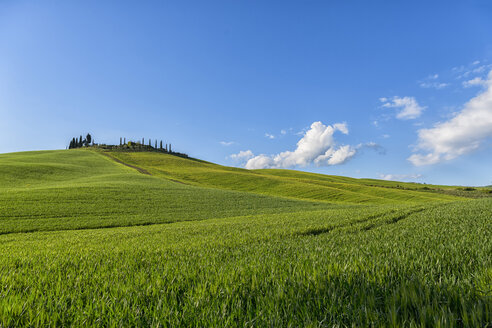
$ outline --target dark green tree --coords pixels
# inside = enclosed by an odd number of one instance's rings
[[[83,142],[82,135],[80,135],[78,143],[78,147],[82,147],[83,146]]]
[[[89,146],[91,144],[92,140],[92,136],[88,133],[85,140],[86,140],[86,146]]]
[[[163,143],[161,139],[160,144],[160,148],[162,151],[163,147]]]

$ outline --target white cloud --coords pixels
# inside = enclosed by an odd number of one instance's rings
[[[431,88],[440,90],[447,87],[451,84],[437,81],[438,77],[439,79],[439,74],[428,75],[430,76],[419,82],[420,87],[425,88]]]
[[[246,161],[250,159],[255,156],[251,150],[247,150],[245,151],[241,151],[237,154],[234,154],[230,155],[230,158],[234,160],[241,161]]]
[[[383,180],[395,180],[393,181],[416,180],[422,178],[422,175],[420,174],[379,174],[379,178]]]
[[[480,77],[476,77],[472,79],[467,81],[463,81],[463,83],[462,83],[465,88],[467,88],[475,86],[486,86],[488,82]]]
[[[384,98],[380,98],[380,101],[383,102],[383,107],[389,108],[393,108],[400,109],[396,116],[396,118],[403,120],[413,119],[418,118],[421,114],[426,108],[426,107],[419,105],[414,97],[394,97],[390,99]]]
[[[220,141],[220,144],[224,146],[229,146],[233,144],[235,143],[232,141],[227,142],[225,141]]]
[[[492,64],[487,64],[476,67],[473,67],[481,63],[477,61],[473,63],[467,67],[462,66],[458,69],[453,69],[454,74],[455,73],[459,73],[459,74],[456,79],[461,79],[468,78],[471,76],[469,75],[477,74],[481,74],[485,73],[490,69],[492,69]]]
[[[480,66],[476,68],[471,71],[473,73],[481,73],[485,71],[489,66],[490,65],[483,65],[481,66]]]
[[[464,108],[452,118],[447,121],[435,124],[433,128],[427,129],[422,129],[418,131],[418,142],[416,150],[427,151],[426,154],[419,153],[411,155],[408,160],[417,166],[435,164],[443,161],[450,160],[478,149],[483,141],[492,137],[492,71],[491,71],[486,82],[487,89],[476,96],[464,105]]]
[[[423,88],[432,88],[437,89],[439,90],[444,88],[450,85],[449,83],[433,82],[422,82],[418,85]]]
[[[325,125],[321,122],[314,122],[309,129],[297,143],[297,148],[293,151],[286,151],[275,155],[269,156],[263,154],[254,157],[248,160],[245,166],[248,169],[273,168],[284,168],[298,166],[305,166],[313,163],[319,166],[328,165],[336,165],[344,163],[355,155],[358,148],[347,145],[337,147],[334,139],[333,134],[338,131],[344,134],[348,134],[348,129],[346,123],[338,123],[331,125]]]
[[[283,129],[282,129],[280,133],[283,135],[286,135],[287,133],[287,131]]]
[[[266,137],[270,139],[274,139],[276,137],[274,135],[267,133],[265,133],[265,137]]]
[[[476,65],[480,64],[480,61],[476,60],[478,61],[474,61],[472,64],[472,65]]]
[[[271,168],[276,167],[274,160],[270,157],[262,154],[257,156],[256,156],[248,160],[245,166],[246,169],[256,169]]]
[[[344,145],[335,150],[335,149],[331,148],[323,154],[319,156],[314,160],[315,164],[320,165],[324,165],[324,163],[331,165],[337,165],[342,164],[349,160],[350,158],[354,156],[357,150],[349,145]]]

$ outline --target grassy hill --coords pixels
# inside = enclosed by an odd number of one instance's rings
[[[86,150],[30,152],[2,155],[0,159],[0,207],[2,211],[0,227],[0,233],[22,232],[44,230],[59,230],[166,223],[185,220],[195,220],[267,213],[290,212],[328,208],[332,205],[234,191],[191,186],[143,174],[134,169],[118,163],[100,153]],[[153,154],[157,156],[173,156],[169,155]]]
[[[365,180],[288,170],[247,170],[238,168],[226,167],[202,161],[186,159],[174,156],[149,152],[113,152],[105,154],[110,157],[146,170],[152,175],[192,185],[242,191],[307,200],[324,201],[335,203],[349,203],[356,204],[367,203],[374,204],[419,203],[452,200],[456,198],[442,194],[399,189],[395,187],[398,185],[407,186],[412,184],[399,183],[376,180]]]
[[[491,198],[471,199],[458,196],[488,196],[487,190],[425,185],[331,176],[286,170],[246,170],[154,152],[98,151],[78,149],[66,151],[26,152],[0,155],[0,326],[215,326],[439,326],[486,326],[492,322],[492,241]]]

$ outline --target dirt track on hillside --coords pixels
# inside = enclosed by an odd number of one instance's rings
[[[150,173],[146,170],[142,168],[126,163],[108,154],[104,153],[101,153],[104,155],[110,158],[116,162],[126,166],[134,169],[143,174],[149,175],[153,175]]]

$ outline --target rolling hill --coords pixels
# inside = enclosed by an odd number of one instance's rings
[[[485,326],[491,322],[492,304],[489,293],[492,285],[492,198],[471,199],[459,196],[489,196],[487,189],[437,186],[323,175],[289,170],[247,170],[154,152],[131,152],[76,149],[72,150],[0,154],[0,327],[25,326],[264,326]]]
[[[390,182],[378,180],[356,179],[336,176],[332,176],[289,170],[248,170],[223,166],[198,160],[186,159],[170,155],[148,152],[107,152],[107,156],[143,169],[155,176],[196,186],[242,191],[306,200],[325,201],[334,203],[371,204],[415,203],[453,200],[453,197],[441,194],[407,190],[403,192],[395,186],[411,186],[415,188],[415,184]]]

